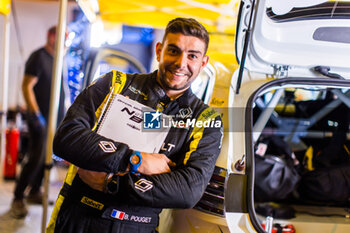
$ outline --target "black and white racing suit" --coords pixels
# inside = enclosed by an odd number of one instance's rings
[[[220,152],[222,137],[221,117],[218,113],[206,105],[194,95],[190,89],[186,90],[182,96],[171,101],[156,80],[157,71],[149,74],[125,74],[117,71],[113,71],[103,76],[84,90],[77,98],[68,111],[64,120],[56,132],[53,145],[54,153],[72,164],[67,173],[64,184],[59,195],[48,227],[47,232],[63,233],[112,232],[155,232],[158,225],[158,215],[162,208],[191,208],[198,202],[204,191],[212,174],[216,160]],[[110,173],[116,173],[125,171],[129,162],[129,158],[133,151],[126,144],[120,143],[104,137],[96,133],[96,125],[111,92],[121,94],[173,117],[173,122],[190,120],[215,122],[209,126],[195,125],[188,127],[177,123],[170,130],[159,153],[163,153],[177,164],[170,173],[154,175],[137,175],[129,173],[119,177],[117,193],[113,195],[94,190],[83,183],[77,174],[77,167],[85,169]],[[101,141],[113,143],[117,150],[105,152],[99,145]],[[119,116],[114,116],[117,121]]]

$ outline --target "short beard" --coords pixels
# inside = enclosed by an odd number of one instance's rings
[[[186,83],[187,85],[181,87],[171,86],[166,82],[162,75],[160,75],[159,78],[161,85],[166,91],[168,90],[177,91],[184,90],[188,88],[191,84],[192,83]]]

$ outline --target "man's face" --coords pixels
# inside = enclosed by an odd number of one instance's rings
[[[177,90],[175,91],[185,90],[189,87],[208,62],[209,57],[205,55],[205,42],[198,38],[193,36],[187,36],[180,33],[169,33],[166,37],[163,43],[157,42],[156,49],[157,61],[159,62],[158,79],[166,90]]]
[[[52,49],[55,49],[56,39],[56,33],[50,33],[48,36],[47,41],[49,45]]]
[[[56,43],[56,33],[52,33],[48,34],[47,42],[49,46],[53,49],[55,49]],[[68,36],[68,32],[65,32],[65,41],[67,40]],[[65,43],[64,44],[65,46]]]

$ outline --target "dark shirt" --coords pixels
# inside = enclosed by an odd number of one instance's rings
[[[32,53],[28,59],[25,66],[25,74],[35,76],[38,78],[38,81],[34,87],[34,91],[35,97],[39,107],[41,113],[47,121],[49,112],[50,96],[52,75],[53,63],[53,56],[46,51],[45,48],[40,48]],[[64,96],[63,85],[61,81],[61,90],[58,114],[58,119],[62,119],[64,114]]]

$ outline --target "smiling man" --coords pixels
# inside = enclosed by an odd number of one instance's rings
[[[55,136],[54,153],[72,163],[69,170],[55,206],[47,231],[56,233],[109,232],[113,233],[126,232],[157,232],[159,214],[162,208],[192,208],[200,199],[211,177],[221,147],[222,131],[220,115],[206,105],[192,93],[190,86],[208,62],[207,50],[209,39],[206,29],[194,19],[176,18],[168,23],[163,40],[156,45],[156,54],[159,65],[159,69],[149,74],[125,74],[117,71],[113,71],[103,76],[95,83],[91,85],[80,94],[67,113]],[[172,116],[172,121],[216,121],[221,124],[206,126],[199,124],[189,127],[171,127],[162,147],[158,153],[147,153],[143,151],[134,151],[128,145],[96,134],[97,122],[111,93],[121,94],[165,114]],[[110,145],[107,151],[103,145]],[[118,121],[118,114],[114,117]]]
[[[202,70],[208,62],[209,58],[206,54],[207,47],[209,40],[205,35],[198,35],[198,37],[189,34],[175,33],[168,31],[166,34],[162,43],[158,42],[156,48],[157,61],[159,62],[159,69],[157,75],[157,80],[165,90],[169,97],[180,95],[185,90],[189,88],[191,84]]]

